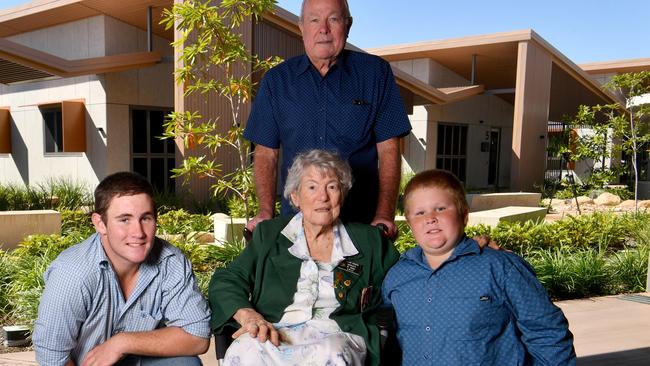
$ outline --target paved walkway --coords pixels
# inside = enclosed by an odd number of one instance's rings
[[[622,295],[578,300],[561,301],[556,303],[564,312],[569,320],[570,328],[575,337],[575,346],[578,357],[578,366],[603,366],[607,365],[650,366],[650,292],[627,297]],[[29,366],[36,365],[33,352],[23,352],[19,353],[0,354],[0,366]],[[213,344],[210,350],[201,357],[205,366],[216,366]],[[635,299],[639,301],[630,301],[625,298]]]

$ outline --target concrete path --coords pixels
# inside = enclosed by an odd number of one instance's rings
[[[570,328],[574,335],[576,352],[578,356],[578,366],[603,366],[607,365],[650,366],[650,292],[631,297],[622,295],[578,300],[561,301],[556,303],[564,312],[569,320]],[[0,354],[0,366],[29,366],[36,365],[33,352]],[[214,344],[212,344],[210,350],[201,358],[205,366],[216,366],[216,361],[214,357]],[[629,301],[625,298],[634,298],[639,301]]]

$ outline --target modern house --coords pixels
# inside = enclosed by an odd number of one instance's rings
[[[160,140],[164,115],[170,111],[198,111],[204,116],[227,121],[226,104],[221,100],[200,95],[185,96],[183,86],[173,83],[174,53],[169,43],[175,38],[174,32],[159,25],[162,9],[173,6],[173,0],[38,0],[25,5],[0,11],[0,183],[34,184],[57,175],[88,182],[92,187],[110,172],[132,170],[148,176],[159,189],[181,189],[181,183],[170,179],[169,170],[193,152],[170,140]],[[392,46],[366,50],[390,60],[413,126],[413,133],[403,140],[404,165],[415,171],[436,167],[450,169],[460,176],[468,188],[516,190],[531,190],[544,179],[548,121],[559,121],[563,114],[573,114],[579,105],[617,101],[616,96],[603,91],[597,76],[622,71],[605,64],[584,68],[575,64],[532,30],[512,32]],[[303,52],[296,15],[279,8],[265,16],[261,22],[242,26],[243,37],[254,52],[263,57],[274,55],[286,58]],[[196,198],[208,197],[210,181],[194,178],[188,186]],[[235,157],[224,154],[217,157],[226,170],[233,166]]]
[[[158,23],[162,6],[170,6],[170,1],[37,1],[0,12],[0,109],[0,149],[0,180],[4,183],[40,183],[52,177],[61,176],[95,185],[109,173],[124,170],[138,171],[149,177],[160,187],[166,187],[169,168],[175,164],[174,142],[162,141],[154,137],[160,135],[163,116],[174,107],[173,51],[169,44],[173,39],[173,32],[164,30]],[[148,6],[152,8],[151,32],[147,34]]]

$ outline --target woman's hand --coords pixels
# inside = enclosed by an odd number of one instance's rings
[[[262,343],[268,340],[276,347],[280,345],[280,337],[279,333],[270,322],[266,321],[258,312],[251,308],[241,308],[234,314],[233,319],[241,325],[241,328],[234,333],[232,337],[235,339],[245,333],[249,333],[251,337],[256,338]]]

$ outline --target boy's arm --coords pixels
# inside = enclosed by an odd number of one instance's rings
[[[39,304],[38,317],[34,326],[33,342],[37,360],[39,364],[48,365],[68,365],[72,363],[69,356],[78,343],[79,330],[87,315],[86,307],[91,301],[91,293],[82,281],[72,272],[53,264],[45,273],[45,287]]]
[[[177,327],[167,327],[151,331],[143,332],[127,332],[119,333],[111,338],[107,341],[97,346],[87,354],[81,365],[110,365],[114,364],[127,354],[158,357],[191,356],[201,354],[206,352],[209,346],[209,339],[199,337],[192,335]]]
[[[568,322],[561,310],[552,303],[545,290],[534,274],[533,269],[522,259],[512,254],[510,255],[513,265],[506,274],[504,286],[508,305],[513,313],[516,320],[516,324],[521,333],[521,338],[531,356],[542,364],[565,365],[575,365],[576,357],[573,345],[573,336],[568,328]]]
[[[210,331],[209,326],[209,310],[206,302],[196,284],[190,262],[181,253],[170,257],[164,264],[165,268],[158,274],[163,277],[162,282],[162,316],[165,321],[165,327],[149,331],[124,332],[116,334],[105,342],[95,347],[88,353],[83,361],[82,365],[101,364],[113,364],[128,354],[132,355],[162,357],[191,356],[205,353],[209,346]]]

